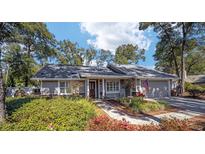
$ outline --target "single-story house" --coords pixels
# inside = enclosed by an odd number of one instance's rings
[[[87,66],[74,66],[58,64],[56,65],[52,64],[48,64],[41,69],[33,76],[32,80],[36,80],[40,81],[40,87],[42,95],[66,95],[77,94],[82,95],[87,97],[98,98],[117,98],[126,96],[130,96],[137,92],[141,92],[147,97],[153,98],[160,97],[169,97],[171,94],[172,81],[177,80],[177,76],[165,73],[139,66],[133,65],[126,65],[108,64],[107,67]]]
[[[205,87],[205,75],[190,75],[186,77],[185,81],[193,84],[204,85]]]

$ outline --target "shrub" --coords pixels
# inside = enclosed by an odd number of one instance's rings
[[[172,119],[162,119],[160,125],[159,125],[161,129],[161,130],[168,131],[188,131],[192,129],[190,128],[188,120],[181,120],[174,118]]]
[[[187,91],[194,85],[188,82],[185,82],[185,85],[184,86],[186,91]]]
[[[89,119],[95,116],[95,106],[89,101],[85,99],[67,99],[63,98],[45,99],[30,99],[24,98],[26,99],[17,99],[16,101],[12,99],[7,100],[7,104],[9,109],[11,110],[6,123],[0,126],[0,130],[84,130],[88,123]],[[14,105],[13,107],[12,109],[12,105]]]
[[[18,96],[22,97],[26,96],[26,92],[22,89],[18,89],[18,91],[17,89],[14,95],[16,97],[20,97]]]
[[[159,130],[159,126],[153,124],[149,125],[137,125],[131,124],[128,122],[124,120],[123,121],[112,119],[105,115],[101,115],[101,116],[96,117],[90,120],[88,128],[88,130],[95,131],[138,131],[136,130],[148,131]]]
[[[159,125],[152,124],[146,125],[137,125],[131,124],[128,122],[124,120],[123,121],[117,120],[112,119],[105,115],[101,115],[90,120],[88,127],[88,130],[95,131],[186,131],[191,130],[190,125],[189,127],[188,122],[187,120],[169,119],[163,119]]]
[[[144,98],[142,97],[135,97],[131,98],[126,97],[118,99],[120,102],[128,106],[132,109],[137,112],[144,112],[146,113],[152,111],[156,111],[163,110],[168,107],[168,106],[167,102],[163,101],[153,102],[144,100]]]
[[[155,111],[164,110],[166,106],[167,105],[162,104],[158,102],[147,102],[145,103],[140,103],[138,106],[138,110],[141,112],[147,113],[148,112]]]
[[[124,104],[127,105],[129,104],[130,100],[128,97],[122,97],[124,98],[120,98],[116,100],[119,101],[119,102]]]
[[[202,87],[198,85],[194,85],[190,83],[186,83],[185,86],[186,84],[185,89],[188,93],[189,91],[189,94],[193,97],[195,97],[200,95],[204,93],[205,93],[205,88]]]

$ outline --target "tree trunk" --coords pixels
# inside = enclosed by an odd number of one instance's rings
[[[174,52],[174,49],[171,50],[171,51],[174,62],[175,66],[175,70],[178,77],[180,76],[179,69],[177,61],[176,56]]]
[[[184,23],[182,23],[182,34],[183,40],[182,41],[181,56],[181,94],[183,94],[185,90],[184,88],[185,80],[185,73],[184,75],[185,71],[185,62],[184,53],[186,40],[186,36],[185,27]]]
[[[26,64],[27,66],[28,71],[25,77],[24,86],[27,87],[28,87],[30,80],[30,72],[31,74],[30,70],[31,70],[30,66],[31,52],[31,45],[28,45],[28,49],[27,47],[28,53],[27,54],[28,58],[26,63],[28,64]]]
[[[4,95],[3,80],[3,76],[1,62],[1,48],[0,50],[0,122],[3,122],[5,118],[5,108]]]

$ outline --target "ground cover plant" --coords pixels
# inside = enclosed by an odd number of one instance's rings
[[[146,100],[142,97],[133,97],[131,98],[126,97],[118,99],[119,102],[129,107],[133,110],[137,112],[147,113],[148,112],[156,111],[160,111],[165,109],[169,107],[167,103],[164,101],[150,101]]]
[[[6,121],[0,125],[0,130],[84,130],[87,125],[88,121],[96,115],[96,106],[90,101],[84,98],[73,97],[71,98],[65,98],[61,97],[49,99],[43,98],[28,98],[6,98],[6,102],[8,114]]]

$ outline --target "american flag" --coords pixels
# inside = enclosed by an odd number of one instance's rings
[[[143,82],[143,86],[147,91],[149,89],[149,85],[148,80],[144,80]]]

